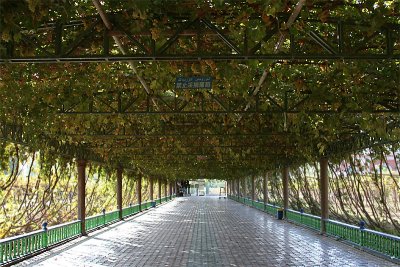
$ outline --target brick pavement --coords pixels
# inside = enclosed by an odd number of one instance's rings
[[[152,266],[311,266],[399,266],[312,231],[292,224],[277,220],[265,213],[245,206],[234,201],[209,197],[191,197],[189,198],[179,198],[159,208],[154,209],[144,214],[95,232],[23,262],[18,266]]]

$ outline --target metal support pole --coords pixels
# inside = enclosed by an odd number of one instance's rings
[[[154,200],[154,195],[153,197],[154,193],[154,190],[153,185],[154,187],[153,183],[153,179],[151,176],[149,179],[149,188],[150,186],[149,190],[150,200],[152,203]]]
[[[167,195],[167,180],[165,180],[164,185],[164,196],[166,199]]]
[[[162,193],[162,189],[161,180],[162,179],[158,178],[158,198],[160,201],[161,204]]]
[[[117,181],[116,185],[117,197],[117,208],[119,212],[119,219],[122,220],[122,174],[123,170],[122,167],[118,167],[117,170]]]
[[[240,179],[237,179],[237,196],[240,197]]]
[[[235,194],[238,198],[238,191],[237,180],[236,179],[233,181],[234,185]]]
[[[86,213],[85,208],[85,190],[86,184],[85,177],[85,173],[87,161],[85,160],[77,160],[78,178],[78,220],[80,220],[81,224],[81,233],[83,236],[86,235],[85,222],[85,217]]]
[[[268,202],[268,174],[265,174],[264,178],[263,176],[263,193],[264,207]]]
[[[251,197],[253,203],[255,200],[255,178],[253,175],[251,178]]]
[[[139,211],[142,211],[142,206],[141,208],[142,200],[142,178],[140,175],[137,181],[137,194],[139,209]]]
[[[288,209],[289,205],[289,185],[288,187],[289,179],[289,169],[286,165],[283,170],[282,176],[283,180],[283,193],[284,211],[284,217],[287,218],[286,215],[286,210]]]
[[[320,159],[320,188],[321,210],[321,232],[322,234],[326,233],[326,222],[329,218],[329,186],[328,165],[328,159],[324,157]]]
[[[248,196],[247,193],[247,176],[243,181],[243,195],[245,199],[246,202]]]

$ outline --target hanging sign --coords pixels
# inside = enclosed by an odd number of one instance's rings
[[[196,76],[198,77],[177,77],[176,80],[175,88],[178,89],[212,89],[212,77],[204,76],[200,76],[202,77]]]

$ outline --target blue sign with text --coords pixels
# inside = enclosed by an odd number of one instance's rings
[[[211,89],[212,87],[212,77],[203,76],[201,77],[177,77],[176,80],[175,88],[178,89]]]

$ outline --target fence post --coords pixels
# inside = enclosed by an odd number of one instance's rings
[[[47,228],[48,224],[47,222],[43,222],[42,225],[43,232],[42,239],[42,246],[43,248],[47,248],[48,244],[48,230]]]
[[[304,210],[302,207],[300,210],[300,221],[302,225],[303,223],[303,216]]]
[[[4,255],[3,257],[3,252],[4,246],[2,242],[0,245],[0,264],[4,262],[3,259]]]
[[[364,229],[365,231],[365,223],[364,221],[360,221],[359,223],[360,235],[360,244],[362,247],[365,246],[365,241],[364,239],[365,233]]]
[[[103,225],[107,224],[106,223],[105,213],[106,211],[104,207],[102,211],[103,217]]]

